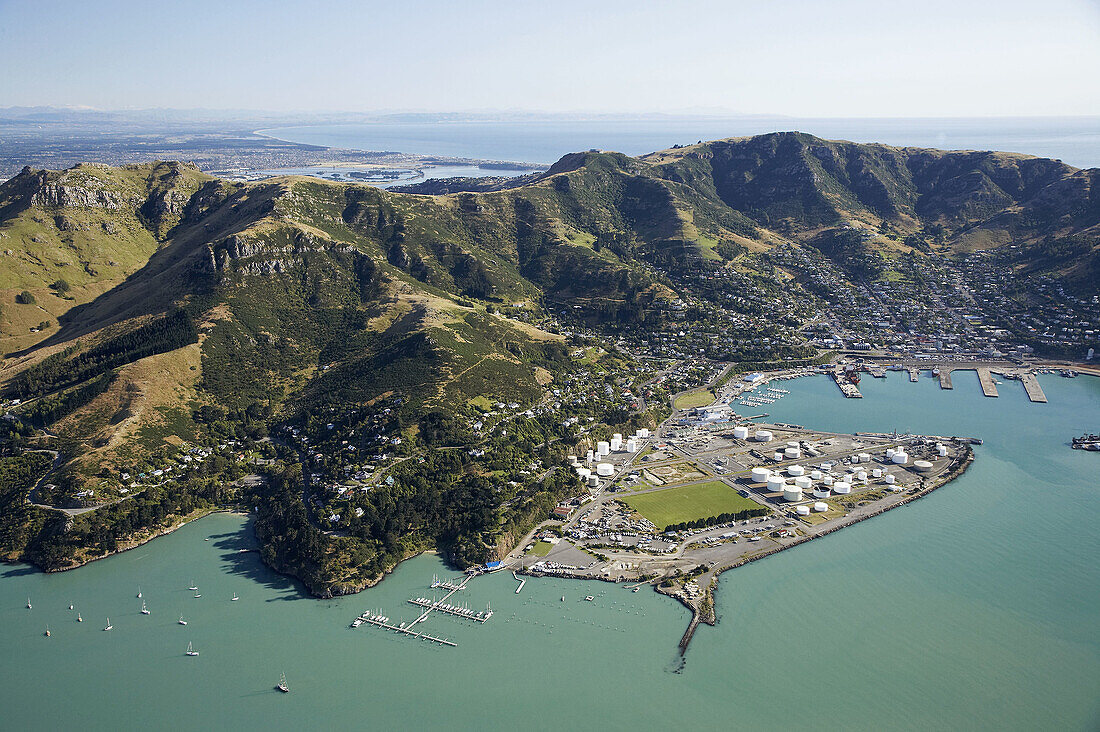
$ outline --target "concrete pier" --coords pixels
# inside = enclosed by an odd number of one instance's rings
[[[939,379],[941,389],[948,390],[954,389],[951,376],[951,371],[940,366]]]
[[[988,368],[978,368],[977,371],[983,393],[986,397],[998,397],[999,395],[992,376]]]
[[[1026,392],[1031,402],[1040,403],[1047,403],[1047,399],[1039,383],[1036,375],[1032,373],[1023,374],[1021,379]]]

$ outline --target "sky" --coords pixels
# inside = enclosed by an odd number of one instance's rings
[[[0,0],[0,106],[71,105],[104,109],[163,108],[254,109],[280,111],[486,111],[724,113],[836,117],[1100,115],[1100,0],[725,0],[582,0],[417,0],[301,2],[234,0],[172,2],[115,0]]]

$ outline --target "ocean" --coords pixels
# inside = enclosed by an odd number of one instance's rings
[[[1054,158],[1080,168],[1100,167],[1100,117],[1047,118],[871,119],[806,119],[783,117],[743,117],[739,118],[647,118],[631,120],[471,121],[388,123],[294,127],[260,130],[262,134],[298,143],[354,149],[550,164],[566,153],[596,148],[639,155],[681,144],[794,129],[824,138],[955,150],[962,149],[1009,151]]]
[[[460,597],[478,610],[490,602],[495,615],[484,625],[446,616],[429,618],[423,630],[458,643],[446,648],[365,626],[350,630],[348,623],[364,609],[379,609],[399,623],[417,615],[408,598],[431,596],[431,578],[457,575],[431,554],[408,560],[376,587],[353,596],[322,601],[308,598],[296,583],[264,567],[256,553],[246,518],[217,513],[143,546],[71,572],[46,575],[24,565],[0,568],[0,726],[6,729],[286,729],[320,725],[331,728],[489,730],[582,728],[841,729],[1096,730],[1100,724],[1100,531],[1100,455],[1068,449],[1070,438],[1092,427],[1100,410],[1100,378],[1041,376],[1049,404],[1030,404],[1018,382],[1004,382],[998,399],[983,398],[974,372],[954,372],[955,390],[943,392],[931,377],[912,384],[905,373],[861,382],[864,400],[843,399],[832,380],[818,376],[784,383],[792,393],[767,407],[774,420],[839,431],[893,430],[983,437],[974,463],[962,477],[912,504],[723,575],[717,591],[718,626],[700,628],[683,660],[676,646],[690,613],[669,598],[608,583],[529,578],[520,594],[507,571],[474,579]],[[273,690],[285,671],[291,694]],[[152,614],[140,615],[139,585]],[[189,641],[201,655],[184,656]]]

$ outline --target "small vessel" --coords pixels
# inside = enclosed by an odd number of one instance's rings
[[[51,637],[51,633],[48,625],[47,623],[44,635],[47,637]]]
[[[275,688],[283,693],[289,693],[289,688],[287,684],[284,671],[281,676],[281,679],[279,683]]]
[[[69,609],[69,610],[73,610],[74,609],[74,605],[71,603],[70,602]]]
[[[563,594],[561,597],[561,601],[563,602],[565,601],[565,597]]]
[[[187,588],[192,591],[197,591],[197,586],[192,580],[191,586]]]
[[[150,612],[147,608],[145,603],[143,599],[141,611],[141,614],[145,615],[149,615],[151,613]]]
[[[234,593],[231,599],[231,601],[237,601],[239,600],[239,596],[235,593]]]
[[[77,622],[82,622],[82,618],[79,612],[78,611],[77,618]]]
[[[107,620],[106,625],[103,629],[105,631],[109,631],[113,629],[113,625],[111,623],[108,616],[107,616]]]
[[[635,593],[639,591],[639,587],[634,587],[633,590]]]
[[[192,644],[193,643],[189,642],[186,653],[187,656],[198,656],[199,652],[193,650]]]
[[[208,537],[203,539],[205,540],[203,541],[210,541],[210,538]]]
[[[193,596],[196,598],[200,598],[202,597],[201,593],[197,593]]]
[[[32,609],[32,605],[30,600],[29,597],[26,605],[27,609]]]
[[[182,614],[181,615],[178,621],[178,624],[183,625],[187,625],[187,620],[186,622]]]
[[[138,587],[137,598],[141,598],[143,597],[142,592],[140,586]]]
[[[587,601],[594,601],[594,596],[586,596],[585,599]]]

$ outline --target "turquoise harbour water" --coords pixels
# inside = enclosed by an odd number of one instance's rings
[[[701,728],[706,729],[1096,729],[1100,720],[1100,531],[1100,456],[1068,449],[1069,438],[1095,425],[1100,409],[1100,379],[1042,377],[1050,404],[1030,404],[1018,382],[1004,382],[999,399],[983,398],[974,372],[955,372],[955,391],[942,392],[931,377],[912,385],[905,374],[863,381],[864,400],[845,400],[823,376],[786,382],[792,394],[768,407],[773,419],[840,431],[893,429],[984,437],[975,462],[964,476],[918,502],[722,576],[717,595],[719,626],[700,628],[682,664],[675,646],[690,617],[682,606],[652,593],[602,583],[530,578],[520,595],[508,572],[477,578],[463,595],[476,608],[490,601],[496,614],[485,625],[434,615],[422,629],[458,642],[458,648],[442,648],[370,627],[347,628],[358,611],[378,607],[398,622],[416,617],[406,599],[426,594],[433,574],[454,576],[432,555],[409,560],[376,588],[327,602],[306,598],[293,583],[263,567],[256,553],[237,553],[253,541],[241,517],[213,515],[140,548],[71,572],[47,576],[23,566],[0,568],[0,729],[290,728],[310,726],[397,729]],[[293,692],[285,696],[272,689],[284,669]],[[140,616],[139,584],[153,615]],[[183,655],[189,640],[201,656]],[[77,624],[71,601],[86,621]],[[204,597],[185,589],[194,581]],[[115,629],[101,631],[109,614]]]

